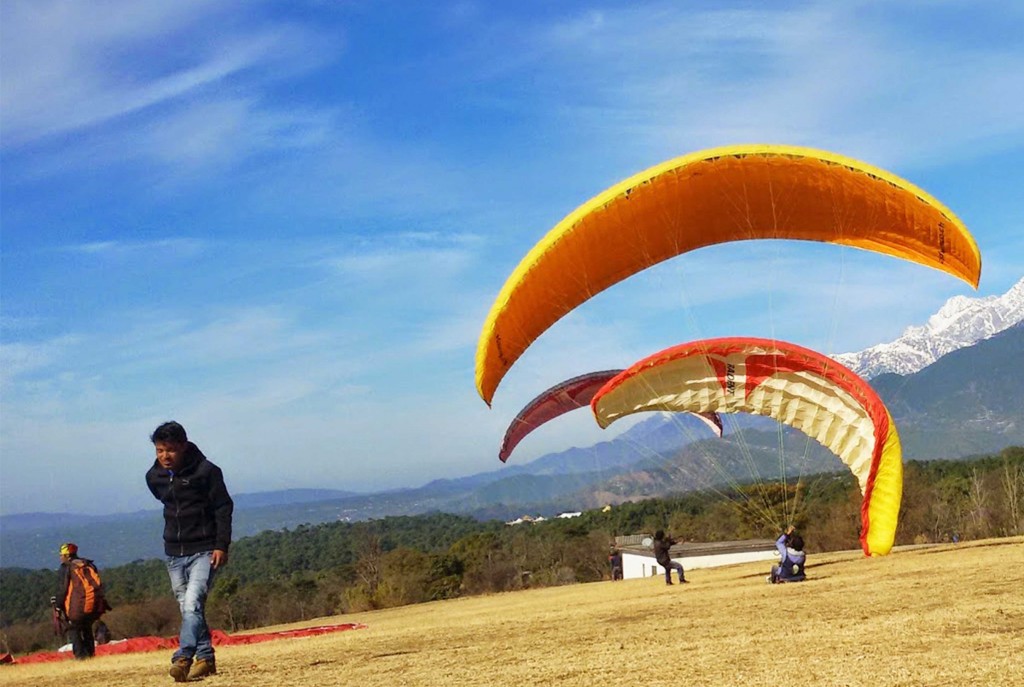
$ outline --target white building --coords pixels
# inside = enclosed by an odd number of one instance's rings
[[[670,550],[672,560],[681,563],[685,571],[700,568],[716,567],[741,563],[761,561],[772,562],[779,561],[774,540],[750,540],[746,541],[702,543],[696,542],[687,542],[673,546]],[[655,576],[664,576],[664,568],[655,561],[652,548],[642,543],[638,545],[626,545],[621,548],[624,580]]]
[[[546,521],[546,519],[542,516],[536,516],[524,515],[512,521],[506,521],[505,524],[509,526],[517,525],[525,523],[531,524]]]

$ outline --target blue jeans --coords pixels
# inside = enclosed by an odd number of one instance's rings
[[[181,658],[212,659],[214,655],[210,632],[205,619],[205,603],[213,582],[215,571],[212,566],[212,550],[187,556],[167,556],[166,563],[173,591],[180,608],[182,619],[179,638],[179,647],[172,657],[172,662]]]
[[[676,570],[680,581],[685,580],[683,566],[679,563],[675,561],[670,561],[667,566],[663,566],[665,569],[665,578],[667,584],[671,584],[671,572],[674,568]]]

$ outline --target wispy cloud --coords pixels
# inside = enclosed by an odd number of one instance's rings
[[[450,249],[428,249],[424,250],[406,250],[345,255],[336,258],[325,260],[324,264],[332,268],[343,279],[383,285],[390,290],[402,284],[418,283],[422,286],[427,286],[432,282],[449,279],[466,269],[470,257],[465,251]]]
[[[651,160],[651,150],[674,149],[678,153],[728,143],[761,141],[816,145],[872,160],[881,165],[922,165],[954,155],[980,155],[1024,129],[1024,59],[1021,52],[956,38],[945,41],[941,53],[917,31],[893,31],[885,16],[860,3],[827,3],[779,9],[711,9],[681,12],[672,4],[586,12],[522,34],[525,49],[516,53],[543,62],[536,84],[546,113],[604,140],[599,152],[606,157],[617,140],[627,145],[622,157]],[[518,69],[537,69],[529,62]]]
[[[309,62],[309,53],[291,48],[315,40],[308,32],[286,25],[272,28],[238,27],[239,22],[223,22],[224,16],[235,3],[219,2],[136,3],[102,2],[84,4],[44,1],[29,3],[3,3],[4,46],[4,77],[0,90],[5,105],[4,146],[21,146],[39,139],[95,126],[160,105],[202,93],[255,67],[300,58]],[[186,31],[194,37],[187,50],[154,62],[154,42],[183,38]],[[209,41],[194,41],[196,34],[205,35]]]
[[[39,370],[45,369],[64,356],[79,341],[75,335],[63,335],[40,343],[13,342],[0,344],[0,380],[9,393],[11,380],[20,376],[31,374]]]
[[[58,249],[65,252],[98,257],[104,256],[111,257],[135,257],[157,253],[164,259],[171,257],[185,257],[194,256],[202,252],[208,244],[206,240],[191,238],[168,238],[148,241],[111,240],[91,242],[64,246]]]

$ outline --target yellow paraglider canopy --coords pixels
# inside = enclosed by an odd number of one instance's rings
[[[645,268],[694,249],[732,241],[775,238],[829,242],[887,254],[945,271],[977,287],[981,268],[980,251],[966,227],[947,207],[918,187],[886,171],[846,157],[814,149],[776,145],[743,145],[700,151],[660,164],[613,186],[575,210],[552,229],[523,259],[501,290],[485,322],[476,352],[476,385],[481,396],[489,405],[501,379],[532,342],[561,317],[594,295]]]
[[[592,395],[591,406],[599,426],[606,427],[618,419],[634,413],[656,410],[698,413],[748,413],[766,416],[802,431],[833,452],[854,473],[863,496],[861,511],[861,543],[866,555],[884,555],[890,552],[895,539],[903,487],[902,452],[898,431],[887,408],[874,390],[852,370],[813,350],[782,341],[747,337],[729,337],[690,342],[666,349],[637,362],[610,379]]]

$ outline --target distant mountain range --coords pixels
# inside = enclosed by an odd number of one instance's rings
[[[1011,445],[1024,445],[1024,386],[1019,368],[1024,358],[1024,321],[994,336],[948,354],[913,375],[882,374],[870,381],[891,412],[899,430],[905,460],[957,459],[997,452]],[[803,475],[846,470],[837,457],[801,433],[765,418],[750,416],[726,416],[726,434],[722,440],[702,440],[679,446],[675,451],[662,451],[672,459],[647,459],[560,502],[578,508],[715,486],[734,481],[775,480]],[[672,415],[665,414],[636,427],[634,431],[657,432],[677,421]],[[631,443],[643,441],[642,435],[630,438]]]
[[[905,375],[919,371],[947,354],[980,341],[1024,321],[1024,277],[1002,296],[991,296],[980,298],[955,297],[947,301],[938,312],[931,317],[925,325],[909,327],[896,341],[876,345],[860,352],[839,354],[833,357],[865,378],[871,379],[885,373]]]
[[[944,356],[935,363],[911,375],[883,374],[870,382],[885,402],[898,425],[906,459],[956,458],[986,452],[995,452],[1009,445],[1024,445],[1024,395],[1021,366],[1024,361],[1024,322],[1020,322],[992,337]]]
[[[440,511],[469,514],[481,518],[509,519],[525,513],[545,515],[729,483],[844,470],[837,458],[812,440],[767,418],[726,414],[724,439],[708,439],[704,423],[684,414],[656,413],[608,442],[547,455],[527,464],[508,465],[464,478],[437,480],[417,488],[365,494],[309,489],[237,495],[235,529],[237,538],[266,530],[341,520],[357,520]],[[900,431],[905,460],[954,459],[995,452],[1012,445],[1024,445],[1024,389],[1020,367],[1024,354],[1024,323],[1001,326],[1018,311],[1024,288],[1020,282],[1002,298],[952,300],[928,322],[938,332],[973,331],[959,340],[975,336],[979,328],[999,326],[998,334],[958,347],[920,370],[907,374],[882,373],[869,380],[890,409]],[[0,566],[55,567],[55,543],[74,539],[85,553],[107,566],[161,555],[159,510],[107,516],[83,516],[64,514],[23,514],[0,517]]]

